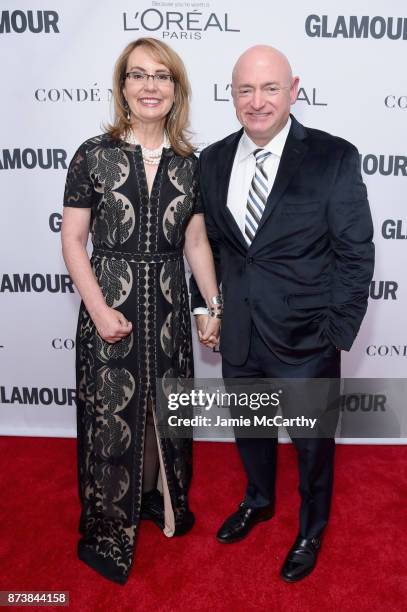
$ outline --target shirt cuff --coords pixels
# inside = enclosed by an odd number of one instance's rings
[[[208,308],[204,307],[197,307],[193,309],[193,315],[208,315],[209,313]]]

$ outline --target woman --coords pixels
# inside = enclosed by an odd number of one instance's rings
[[[189,307],[183,261],[184,251],[202,294],[212,309],[205,336],[218,338],[220,309],[212,256],[197,195],[197,161],[186,135],[189,106],[189,85],[183,63],[175,52],[163,42],[150,38],[142,38],[128,45],[118,59],[114,74],[115,121],[106,133],[88,140],[79,147],[70,164],[66,184],[62,232],[63,254],[69,272],[82,298],[77,331],[77,359],[78,471],[81,508],[79,558],[106,577],[122,584],[126,582],[132,562],[135,537],[140,518],[154,520],[168,536],[185,534],[195,522],[187,498],[191,475],[191,440],[157,439],[154,421],[156,379],[193,377],[193,369]],[[90,261],[85,250],[90,228],[94,252]]]

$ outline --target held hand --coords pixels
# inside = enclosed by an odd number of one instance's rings
[[[214,348],[219,344],[220,328],[220,319],[213,317],[205,316],[206,321],[204,331],[198,330],[198,334],[201,344],[210,348]]]
[[[199,339],[201,340],[201,336],[204,334],[207,323],[208,315],[204,314],[200,314],[198,315],[194,315],[195,321],[196,326]]]
[[[131,333],[132,329],[132,323],[126,320],[126,319],[122,313],[110,307],[106,306],[106,308],[100,313],[93,317],[93,320],[99,334],[103,340],[109,343],[114,343],[119,341]]]

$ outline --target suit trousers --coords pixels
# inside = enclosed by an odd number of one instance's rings
[[[307,379],[317,379],[317,383],[322,379],[328,379],[325,407],[322,412],[329,406],[330,433],[324,432],[324,436],[303,437],[288,430],[297,451],[299,474],[299,489],[301,500],[299,518],[299,534],[305,538],[319,537],[328,522],[332,493],[335,444],[334,435],[339,412],[340,370],[340,352],[333,345],[313,356],[306,362],[293,365],[281,361],[265,343],[254,325],[252,325],[249,353],[244,364],[240,366],[235,366],[222,359],[222,371],[224,379],[250,378],[302,379],[293,381],[294,397],[298,382],[305,383]],[[247,506],[256,508],[275,504],[275,487],[277,463],[277,450],[278,440],[276,427],[271,437],[255,438],[236,437],[237,447],[248,479],[244,501]],[[308,411],[301,402],[297,415]],[[321,406],[317,411],[321,415]],[[292,408],[289,416],[293,415]]]

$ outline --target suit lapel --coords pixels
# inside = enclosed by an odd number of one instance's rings
[[[218,199],[221,216],[225,222],[224,232],[228,228],[229,234],[247,251],[247,244],[233,215],[227,205],[228,192],[233,164],[238,145],[243,132],[243,128],[229,138],[225,143],[223,149],[218,156],[219,162],[217,165],[218,187],[219,185]]]
[[[265,209],[259,224],[257,232],[252,244],[256,241],[259,233],[269,218],[288,186],[295,174],[308,148],[304,141],[306,137],[306,132],[304,127],[291,116],[292,122],[283,151],[275,180],[267,201]]]

